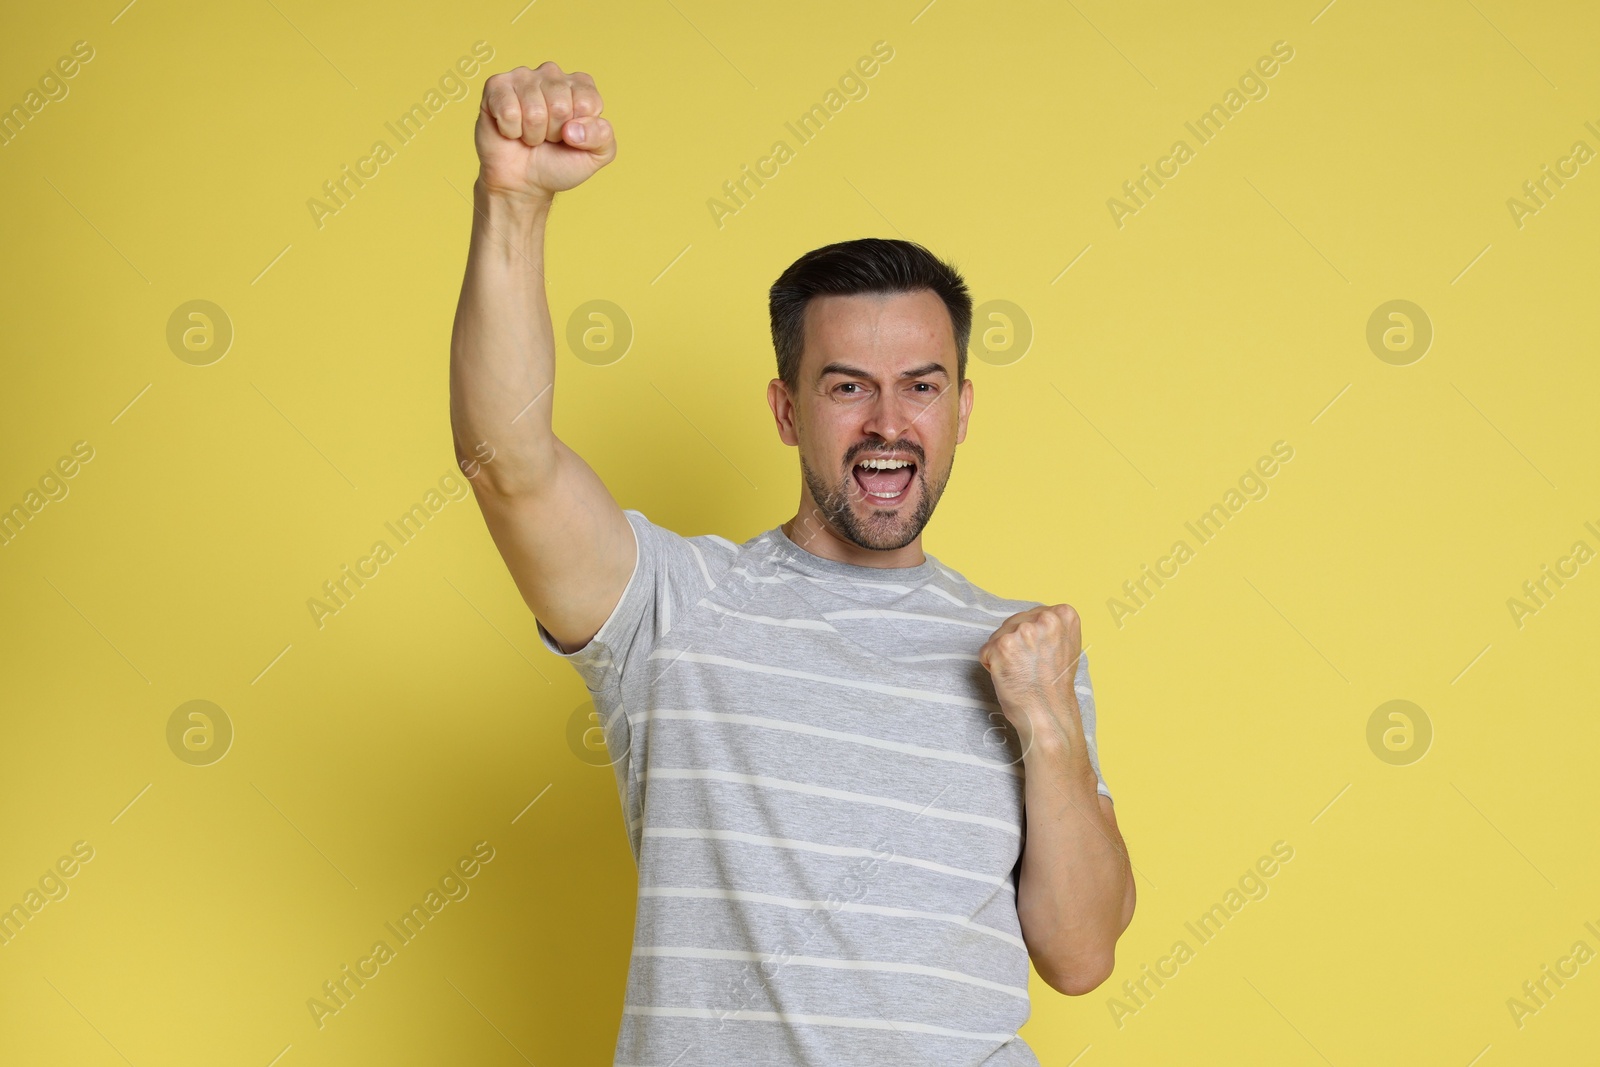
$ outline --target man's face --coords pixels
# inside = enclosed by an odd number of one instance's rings
[[[795,396],[776,378],[769,387],[769,397],[784,443],[798,446],[803,479],[813,502],[839,536],[864,548],[886,550],[902,548],[917,537],[930,518],[951,473],[956,445],[964,440],[972,399],[972,381],[956,384],[958,354],[947,309],[935,293],[925,290],[909,293],[816,297],[807,305],[805,341]],[[874,470],[871,461],[890,461]]]

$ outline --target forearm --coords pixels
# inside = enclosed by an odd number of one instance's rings
[[[555,362],[553,332],[545,290],[543,246],[550,198],[512,197],[487,191],[481,179],[474,186],[474,209],[469,253],[452,333],[450,369],[450,411],[457,460],[466,463],[493,455],[493,464],[471,468],[476,485],[508,496],[542,484],[554,463],[555,443],[551,419]]]
[[[1069,690],[1057,699],[1039,702],[1021,721],[1033,724],[1024,757],[1026,834],[1018,887],[1018,912],[1026,943],[1042,977],[1062,992],[1084,993],[1099,985],[1112,971],[1115,943],[1131,918],[1133,895],[1131,866],[1115,822],[1107,817],[1088,755],[1075,696]]]

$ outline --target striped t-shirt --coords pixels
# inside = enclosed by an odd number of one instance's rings
[[[1039,603],[996,598],[930,556],[914,567],[872,568],[828,560],[804,550],[777,527],[738,545],[714,534],[684,538],[627,509],[639,549],[635,569],[612,614],[585,648],[566,655],[539,623],[541,642],[581,673],[601,717],[639,877],[633,948],[614,1063],[634,1067],[726,1067],[730,1065],[1038,1065],[1017,1031],[1029,1017],[1029,960],[1015,905],[1024,798],[1020,746],[976,653],[1004,619]],[[1074,683],[1099,792],[1109,797],[1096,757],[1094,700],[1084,657]]]

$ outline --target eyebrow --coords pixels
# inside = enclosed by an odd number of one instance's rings
[[[872,375],[866,370],[836,361],[827,364],[819,371],[818,380],[831,373],[872,380]],[[937,362],[930,362],[902,372],[898,377],[902,380],[917,378],[936,373],[941,374],[948,380],[949,376],[948,372],[942,364]]]

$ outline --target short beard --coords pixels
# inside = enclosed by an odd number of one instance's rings
[[[890,520],[899,524],[886,528],[870,520],[865,524],[858,519],[851,505],[852,498],[871,500],[862,496],[851,469],[839,485],[830,487],[807,465],[802,453],[800,460],[802,475],[817,507],[833,530],[846,540],[862,548],[888,551],[904,547],[917,538],[931,517],[953,468],[954,454],[942,477],[930,486],[923,465],[917,464],[914,480],[920,483],[919,502],[910,517]]]

